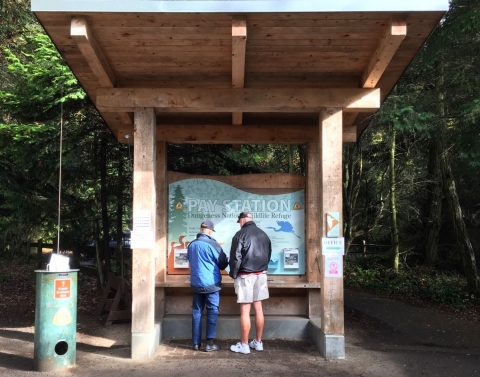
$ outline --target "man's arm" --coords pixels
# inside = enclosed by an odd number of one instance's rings
[[[242,254],[241,252],[242,246],[237,236],[233,237],[231,246],[229,264],[230,267],[229,276],[233,278],[234,279],[236,278],[240,267],[242,262]]]
[[[224,252],[222,248],[217,260],[217,264],[220,269],[220,270],[224,270],[229,264],[227,255]]]
[[[272,250],[271,240],[269,238],[269,259],[268,259],[270,263],[271,258]]]

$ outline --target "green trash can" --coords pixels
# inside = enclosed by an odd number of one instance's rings
[[[76,360],[76,333],[77,311],[77,288],[78,270],[70,270],[63,272],[54,272],[43,270],[36,270],[36,295],[35,318],[34,349],[34,369],[41,372],[58,370],[75,366]]]

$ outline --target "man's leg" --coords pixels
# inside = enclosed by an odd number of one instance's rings
[[[248,344],[248,338],[251,326],[250,319],[250,314],[251,304],[249,303],[240,303],[240,322],[241,338],[241,342],[244,344]]]
[[[219,291],[213,292],[205,295],[206,297],[206,307],[207,311],[206,326],[206,334],[207,340],[216,338],[216,328],[218,316],[219,301],[220,299]]]
[[[262,303],[261,301],[253,301],[253,306],[255,314],[256,338],[257,342],[261,342],[264,328],[264,316],[263,312]]]
[[[201,342],[202,328],[202,313],[204,309],[205,303],[205,295],[203,294],[193,293],[192,312],[192,340],[194,345],[200,346]]]

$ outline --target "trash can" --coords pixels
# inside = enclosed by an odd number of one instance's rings
[[[36,270],[36,294],[35,317],[34,350],[34,369],[41,372],[58,370],[74,366],[76,362],[76,333],[77,311],[77,288],[78,270],[70,270],[63,272],[55,272],[43,270]]]

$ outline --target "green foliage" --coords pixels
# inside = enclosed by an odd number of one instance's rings
[[[433,301],[456,307],[461,307],[470,302],[475,301],[475,298],[469,295],[465,278],[457,273],[441,271],[424,267],[416,267],[409,269],[404,268],[400,270],[398,274],[393,273],[392,269],[388,267],[388,257],[372,257],[349,259],[345,264],[345,284],[349,286],[382,293],[394,296],[427,300]]]
[[[12,84],[0,91],[0,108],[6,121],[29,122],[40,122],[47,121],[58,116],[59,110],[58,105],[62,102],[74,101],[83,99],[86,95],[52,43],[48,36],[33,29],[24,35],[25,42],[24,51],[21,55],[15,55],[12,50],[6,47],[2,49],[5,59],[9,63],[8,68],[15,80]]]

